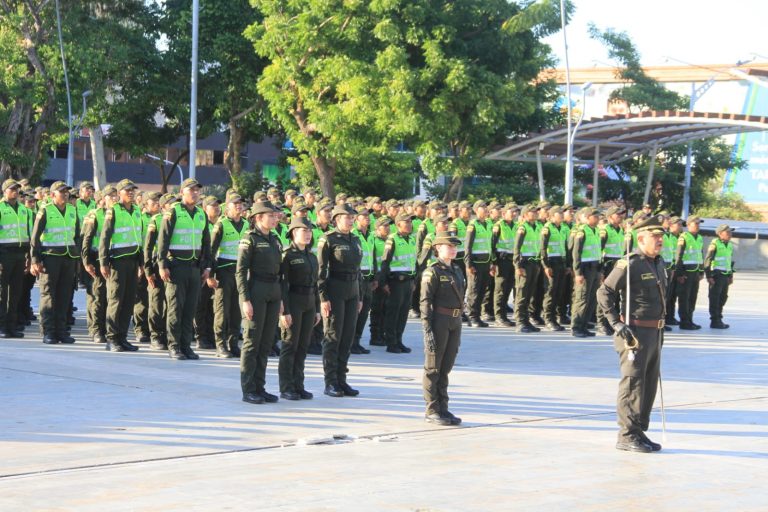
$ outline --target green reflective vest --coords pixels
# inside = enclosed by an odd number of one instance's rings
[[[556,257],[565,257],[566,247],[566,239],[563,234],[564,230],[562,226],[558,227],[553,222],[548,222],[544,225],[549,229],[549,238],[547,248],[547,255],[549,258]]]
[[[417,233],[420,226],[425,220],[419,217],[414,217],[412,221],[412,233]]]
[[[499,227],[499,236],[496,245],[496,252],[503,254],[511,254],[514,249],[514,241],[515,235],[514,226],[509,225],[506,221],[500,220],[497,224]]]
[[[373,235],[372,238],[373,260],[376,269],[381,269],[381,263],[386,243],[386,238],[381,238],[377,236]]]
[[[430,249],[429,252],[429,256],[427,260],[427,266],[431,265],[438,260],[437,259],[432,243],[436,235],[435,233],[427,234],[424,240],[422,247],[429,245]]]
[[[249,227],[248,222],[242,221],[242,227],[239,232],[230,218],[225,216],[219,219],[218,223],[220,224],[222,231],[222,237],[216,255],[218,262],[217,266],[220,268],[231,266],[236,263],[238,254],[238,249],[240,241],[246,237]]]
[[[29,243],[30,239],[29,222],[32,213],[24,206],[18,203],[15,210],[6,200],[0,202],[0,233],[0,245],[20,247]]]
[[[196,206],[192,217],[186,208],[181,203],[177,203],[174,207],[176,218],[175,225],[170,239],[169,250],[175,259],[187,261],[198,258],[202,247],[202,242],[203,232],[206,228],[207,224],[207,219],[205,214],[201,208]],[[187,257],[179,257],[180,252]]]
[[[75,231],[77,223],[77,216],[75,208],[67,202],[63,216],[56,204],[50,203],[45,208],[46,222],[46,226],[40,238],[43,249],[43,254],[47,255],[64,256],[68,256],[72,258],[80,258],[75,242]]]
[[[625,237],[623,229],[620,227],[617,228],[612,225],[608,224],[603,229],[607,235],[605,246],[603,250],[603,257],[609,259],[620,259],[624,254]]]
[[[711,270],[715,270],[720,271],[725,274],[731,274],[733,266],[732,265],[733,245],[730,243],[724,243],[721,239],[716,239],[712,242],[716,248],[715,257],[711,264]]]
[[[691,272],[702,270],[700,269],[703,262],[703,237],[699,234],[693,235],[689,232],[686,232],[682,235],[685,241],[685,250],[683,254],[683,265],[694,266],[696,268],[686,269]]]
[[[538,259],[540,252],[540,238],[537,234],[537,229],[528,222],[523,222],[522,226],[525,230],[523,242],[520,248],[520,256],[531,259]]]
[[[374,272],[373,259],[373,241],[370,239],[374,236],[369,232],[368,236],[364,235],[356,228],[351,231],[359,238],[362,250],[361,271],[362,275],[366,277],[372,276]]]
[[[96,203],[93,199],[87,204],[82,200],[78,198],[75,206],[80,227],[83,225],[83,221],[86,215],[92,210],[96,209]]]
[[[151,221],[155,225],[156,231],[159,234],[162,225],[163,213],[159,213],[152,216]],[[153,255],[157,255],[157,239],[155,242],[153,249]],[[146,237],[145,239],[144,238],[146,244]]]
[[[290,240],[288,238],[288,232],[287,225],[283,223],[278,223],[277,227],[271,231],[278,239],[282,247],[285,248],[290,244]]]
[[[480,263],[490,262],[492,256],[491,251],[491,232],[487,227],[486,223],[475,219],[469,223],[474,226],[475,236],[472,247],[472,253],[473,261]]]
[[[410,236],[407,240],[398,234],[394,234],[389,236],[394,243],[394,252],[390,264],[390,271],[415,275],[416,271],[417,255],[417,249],[414,237]]]
[[[98,208],[88,214],[94,217],[95,227],[94,235],[93,235],[90,248],[92,252],[93,251],[98,253],[99,249],[100,239],[102,229],[104,224],[105,212],[104,208]]]
[[[592,228],[587,225],[585,225],[581,228],[585,235],[584,243],[581,254],[581,262],[584,263],[599,261],[601,253],[601,245],[599,236],[596,228]]]
[[[141,213],[137,206],[133,206],[132,212],[128,212],[122,204],[119,203],[112,206],[114,217],[114,230],[110,242],[110,256],[114,259],[137,254],[143,245],[142,240],[143,223]]]
[[[663,243],[661,253],[661,255],[664,260],[666,264],[666,268],[669,269],[673,267],[675,258],[675,252],[678,240],[677,236],[668,232],[663,235]]]

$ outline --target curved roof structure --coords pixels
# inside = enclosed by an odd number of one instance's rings
[[[672,111],[649,111],[636,114],[609,116],[582,121],[577,131],[573,144],[573,163],[591,163],[598,159],[602,165],[616,164],[642,154],[656,153],[664,148],[700,139],[749,132],[768,130],[768,118],[761,116],[751,116],[739,114]],[[553,162],[567,159],[567,127],[562,127],[542,133],[532,132],[502,148],[487,154],[485,158],[496,160]]]

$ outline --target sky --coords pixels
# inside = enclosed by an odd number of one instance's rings
[[[573,0],[576,11],[566,30],[571,68],[586,67],[604,67],[610,64],[605,48],[588,36],[588,24],[593,23],[600,29],[611,28],[628,34],[639,52],[643,65],[724,64],[755,58],[755,62],[768,62],[768,38],[765,33],[768,16],[768,0]],[[559,68],[564,66],[562,31],[545,39],[560,60]]]

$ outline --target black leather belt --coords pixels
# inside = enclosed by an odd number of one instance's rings
[[[404,274],[391,274],[387,277],[389,281],[396,281],[400,282],[413,280],[414,276],[405,274]]]
[[[358,279],[358,273],[354,273],[338,272],[331,271],[330,276],[331,278],[343,281],[354,281]]]
[[[254,280],[262,282],[273,283],[278,282],[280,276],[276,275],[265,275],[255,274],[251,276],[253,280]]]
[[[432,309],[437,313],[455,318],[461,317],[462,309],[458,308],[454,309],[441,307],[437,307],[437,306]]]
[[[289,292],[301,295],[309,295],[313,294],[315,290],[315,286],[306,286],[290,284],[289,288]]]

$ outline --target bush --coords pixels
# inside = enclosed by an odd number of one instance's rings
[[[751,208],[738,193],[730,192],[725,194],[707,193],[704,201],[702,205],[696,208],[695,214],[701,217],[735,220],[750,221],[762,221],[762,215]]]

